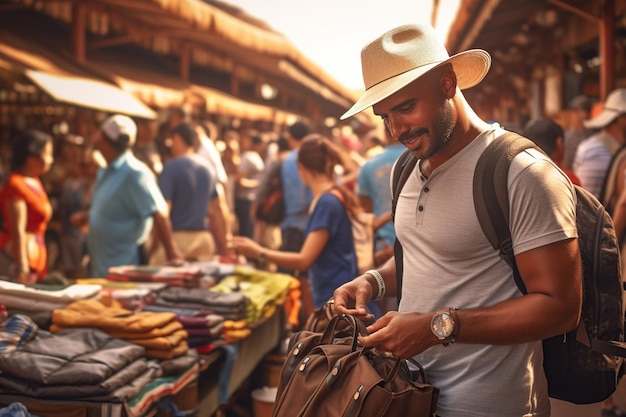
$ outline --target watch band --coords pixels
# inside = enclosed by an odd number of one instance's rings
[[[454,322],[453,332],[449,338],[449,342],[451,343],[455,343],[458,336],[459,331],[460,327],[460,323],[458,319],[458,309],[455,307],[451,308],[448,308],[448,311]]]

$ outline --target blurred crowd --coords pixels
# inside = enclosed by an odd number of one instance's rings
[[[164,123],[135,120],[117,114],[103,121],[94,137],[83,137],[69,131],[67,123],[56,125],[53,132],[30,130],[16,133],[10,146],[4,148],[0,164],[2,231],[0,235],[0,262],[10,278],[27,284],[47,280],[63,282],[81,277],[106,275],[106,269],[121,262],[154,265],[216,258],[236,263],[237,257],[231,246],[233,235],[245,236],[272,250],[299,251],[304,241],[304,231],[312,198],[311,191],[300,181],[297,163],[297,151],[303,139],[316,133],[306,122],[298,121],[279,131],[261,131],[249,128],[220,131],[213,123],[193,121],[185,108],[174,108]],[[333,169],[333,181],[355,195],[365,210],[379,215],[389,211],[390,201],[379,189],[388,184],[391,165],[402,149],[401,145],[387,146],[389,138],[382,131],[372,130],[358,137],[351,129],[337,130],[329,139],[343,156]],[[258,205],[266,199],[271,170],[284,160],[292,161],[284,164],[283,196],[286,212],[282,221],[272,224],[257,218]],[[390,257],[394,236],[392,224],[388,223],[377,231],[378,258]],[[113,173],[121,177],[121,160],[135,173],[133,179],[126,177],[110,191]],[[139,247],[132,257],[111,253],[111,246],[119,246],[121,252],[127,252],[132,245]],[[306,272],[277,266],[270,261],[268,268],[305,276]],[[166,213],[165,233],[159,233],[159,213]],[[383,159],[368,168],[366,162],[385,155]],[[135,168],[135,160],[141,162],[141,169]],[[123,230],[117,235],[114,230],[123,225]]]
[[[250,261],[260,268],[292,274],[304,280],[304,315],[320,304],[308,291],[308,270],[328,262],[323,255],[335,238],[330,223],[318,227],[328,233],[318,252],[303,249],[312,229],[306,229],[319,195],[335,185],[341,188],[343,195],[339,200],[355,201],[357,209],[378,218],[374,233],[374,268],[392,257],[395,232],[389,215],[391,204],[389,185],[392,165],[405,148],[383,130],[374,129],[358,135],[353,130],[339,129],[326,139],[338,155],[329,169],[323,158],[306,169],[307,161],[297,157],[301,144],[318,135],[305,121],[297,121],[279,131],[261,131],[249,128],[220,130],[211,122],[195,122],[183,108],[175,108],[161,126],[153,121],[138,121],[116,114],[103,121],[94,137],[84,138],[67,130],[67,124],[58,125],[53,133],[30,130],[16,133],[12,146],[3,149],[0,167],[1,194],[0,270],[10,279],[24,283],[67,282],[80,277],[104,277],[110,267],[124,265],[159,265],[218,259],[228,262]],[[566,129],[551,119],[531,120],[526,126],[513,128],[536,142],[571,179],[605,201],[603,183],[612,156],[625,140],[623,117],[606,118],[600,109],[594,113],[592,99],[582,95],[570,102]],[[268,221],[259,214],[261,205],[270,200],[271,184],[279,168],[284,213],[278,221]],[[611,211],[617,224],[624,222],[623,180],[614,182]],[[616,89],[598,108],[625,107],[624,89]],[[257,247],[239,239],[240,251],[232,246],[235,235],[251,239]],[[286,258],[280,253],[296,253],[307,259],[305,263]],[[382,300],[382,311],[394,308],[393,300]],[[358,272],[351,266],[345,270],[347,280]],[[316,186],[328,179],[330,186],[315,192]],[[348,217],[353,216],[352,208],[344,205]],[[311,179],[303,180],[303,170]]]

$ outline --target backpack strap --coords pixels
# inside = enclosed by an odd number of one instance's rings
[[[395,223],[395,213],[399,196],[402,189],[408,178],[412,172],[418,160],[408,148],[398,158],[394,167],[392,181],[392,208],[391,213],[392,219]],[[397,300],[398,304],[400,302],[401,296],[403,268],[403,249],[397,237],[395,238],[394,245],[394,256],[396,268]]]
[[[395,213],[399,196],[402,189],[408,178],[412,172],[418,160],[408,148],[398,158],[394,168],[392,182],[392,209],[391,214],[393,220],[395,217]]]
[[[606,133],[602,131],[595,135],[595,138],[608,150],[611,155],[615,155],[615,154],[619,149],[622,145],[615,139],[611,136]]]
[[[474,203],[477,216],[483,232],[495,250],[499,251],[500,256],[513,270],[515,282],[522,293],[526,294],[527,290],[516,265],[509,225],[508,174],[508,170],[511,162],[516,155],[529,148],[539,149],[532,141],[516,133],[507,132],[490,143],[484,151],[478,161],[474,172],[473,183]]]
[[[617,190],[618,182],[618,175],[622,175],[620,168],[623,168],[626,157],[626,145],[621,145],[612,155],[610,163],[604,178],[599,200],[610,214],[613,214],[619,195],[615,195]]]

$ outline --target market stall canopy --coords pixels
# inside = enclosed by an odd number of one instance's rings
[[[299,119],[299,116],[293,113],[269,107],[243,101],[238,98],[217,90],[211,88],[198,85],[192,85],[191,90],[196,94],[204,99],[205,103],[205,109],[208,113],[215,114],[222,114],[244,119],[271,121],[281,124],[290,124]]]
[[[25,74],[39,87],[57,101],[63,102],[82,107],[90,108],[106,112],[112,112],[145,119],[157,119],[157,114],[151,109],[130,94],[113,85],[93,79],[71,76],[57,75],[35,70],[26,70]]]

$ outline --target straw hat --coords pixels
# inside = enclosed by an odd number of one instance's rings
[[[626,88],[619,88],[612,91],[608,96],[604,104],[603,111],[590,120],[584,121],[583,123],[586,128],[593,129],[598,129],[606,127],[611,123],[619,116],[626,113]]]
[[[459,88],[466,89],[476,85],[484,78],[490,68],[491,57],[485,50],[475,49],[459,53],[450,57],[444,45],[433,28],[426,23],[399,26],[389,31],[364,47],[361,52],[361,60],[364,83],[366,91],[361,97],[341,118],[342,120],[355,114],[375,104],[391,95],[433,69],[451,62],[456,75]]]

